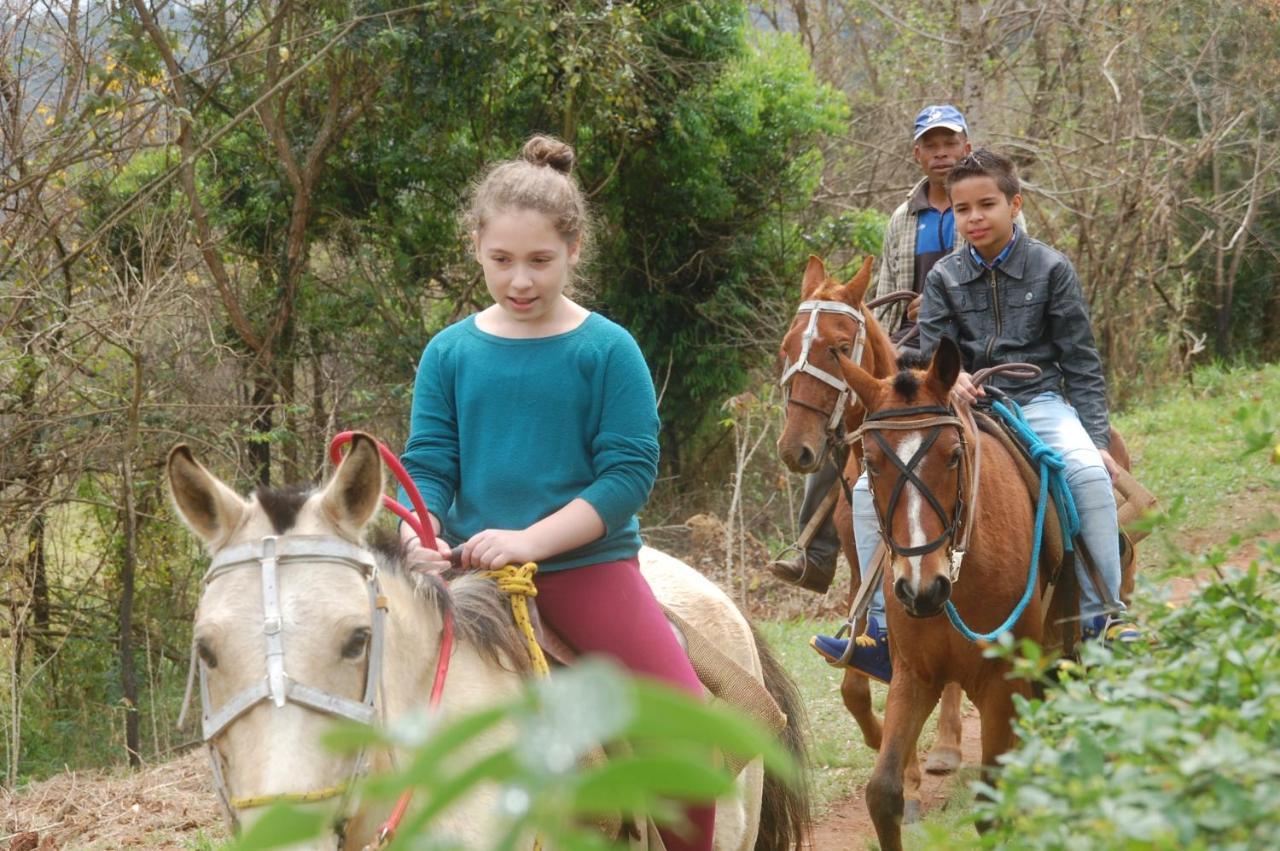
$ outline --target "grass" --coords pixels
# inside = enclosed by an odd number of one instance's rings
[[[1142,568],[1160,567],[1148,577],[1157,580],[1189,563],[1176,555],[1197,536],[1216,543],[1237,535],[1247,537],[1280,527],[1276,514],[1280,489],[1280,468],[1268,462],[1280,438],[1280,364],[1253,369],[1204,368],[1196,372],[1190,385],[1164,393],[1160,402],[1134,408],[1113,418],[1129,447],[1136,475],[1160,500],[1170,519],[1154,535]],[[859,730],[844,708],[839,695],[840,672],[824,663],[806,644],[814,632],[832,632],[839,623],[806,619],[761,623],[760,630],[798,684],[809,714],[814,789],[818,818],[835,803],[866,785],[876,756],[863,744]],[[903,831],[907,849],[975,847],[978,839],[968,818],[972,793],[964,776],[954,784],[949,806],[931,811],[922,824]],[[873,696],[877,711],[882,713],[886,688],[874,683]],[[933,718],[919,740],[922,752],[933,742]],[[867,836],[867,843],[874,847],[875,836]]]
[[[1268,452],[1254,452],[1242,457],[1255,435],[1271,430],[1270,443],[1273,447],[1280,438],[1274,430],[1280,423],[1280,364],[1254,369],[1225,369],[1210,367],[1195,371],[1191,384],[1168,392],[1159,403],[1136,408],[1113,418],[1129,447],[1137,476],[1160,500],[1166,508],[1181,500],[1183,514],[1178,523],[1180,533],[1193,533],[1214,525],[1224,507],[1249,491],[1273,492],[1280,487],[1280,473],[1268,460]]]

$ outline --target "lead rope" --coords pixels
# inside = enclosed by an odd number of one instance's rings
[[[1079,517],[1069,488],[1065,480],[1065,462],[1060,454],[1041,439],[1028,425],[1019,405],[1010,398],[1007,407],[1002,401],[995,401],[992,407],[1013,429],[1026,445],[1033,461],[1038,464],[1040,477],[1040,490],[1037,504],[1033,545],[1026,590],[1013,610],[1001,625],[986,633],[975,633],[961,618],[952,601],[948,600],[945,607],[949,621],[968,641],[993,641],[1011,628],[1020,619],[1036,589],[1046,507],[1051,486],[1064,536],[1064,550],[1071,551],[1073,539],[1079,527]]]

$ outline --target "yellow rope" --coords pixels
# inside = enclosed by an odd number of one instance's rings
[[[508,595],[514,620],[524,637],[528,654],[534,670],[541,676],[549,676],[549,666],[537,641],[528,610],[527,599],[537,595],[537,590],[533,580],[538,568],[535,563],[530,562],[520,566],[512,564],[496,570],[485,571],[481,575],[495,580],[499,590]]]
[[[229,802],[231,807],[238,810],[265,806],[276,803],[311,803],[336,797],[344,793],[348,787],[346,783],[307,792],[278,794],[231,798]]]
[[[519,566],[510,564],[502,568],[483,572],[482,576],[494,579],[499,589],[509,597],[514,622],[522,633],[533,669],[542,677],[550,676],[549,666],[537,639],[528,610],[528,598],[537,596],[537,590],[533,580],[538,568],[535,563],[529,562]],[[542,851],[540,838],[534,837],[534,851]]]

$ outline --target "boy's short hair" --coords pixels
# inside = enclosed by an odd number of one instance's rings
[[[1020,193],[1020,183],[1014,163],[1008,158],[990,149],[980,148],[958,160],[949,173],[946,180],[946,189],[949,195],[953,186],[961,180],[974,177],[989,177],[993,179],[1006,198],[1011,201],[1014,196]]]

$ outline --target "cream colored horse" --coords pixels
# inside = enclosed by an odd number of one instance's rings
[[[308,848],[359,849],[369,842],[390,808],[347,799],[353,778],[390,767],[391,753],[340,758],[320,746],[321,733],[339,717],[385,724],[425,708],[435,672],[445,607],[454,614],[457,636],[439,711],[449,718],[516,695],[530,667],[504,601],[491,581],[467,574],[448,584],[402,570],[394,553],[373,553],[365,547],[362,534],[377,510],[383,489],[382,465],[373,439],[358,434],[329,483],[315,490],[265,490],[243,498],[200,465],[184,444],[169,455],[168,474],[173,501],[182,519],[206,545],[213,559],[192,634],[199,661],[204,722],[216,786],[232,825],[248,826],[275,800],[326,808],[336,825],[333,834]],[[659,598],[771,690],[790,719],[801,717],[793,686],[756,638],[748,622],[720,589],[678,560],[646,547],[641,554],[643,572]],[[808,800],[768,777],[757,759],[738,775],[738,795],[717,803],[716,849],[797,848],[807,827]],[[454,806],[436,824],[437,836],[454,838],[467,848],[488,848],[501,828],[496,789],[486,789]],[[794,724],[785,734],[792,751],[803,752]]]

